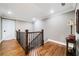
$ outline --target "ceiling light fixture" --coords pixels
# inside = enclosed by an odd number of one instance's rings
[[[54,11],[52,10],[50,10],[50,13],[54,13]]]
[[[31,19],[34,21],[36,21],[36,18]]]
[[[10,11],[8,11],[8,14],[12,14],[12,12]]]

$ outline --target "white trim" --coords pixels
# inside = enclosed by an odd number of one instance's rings
[[[44,43],[47,43],[48,41],[49,40],[45,40]]]
[[[3,40],[0,40],[0,44],[2,41]]]
[[[46,41],[45,42],[45,43],[49,41],[54,42],[59,44],[67,46],[66,45],[66,43],[60,42],[55,40],[49,39]],[[69,47],[73,47],[73,44],[69,44]]]
[[[46,40],[49,41],[57,43],[62,45],[66,45],[67,44],[54,40],[50,39]]]

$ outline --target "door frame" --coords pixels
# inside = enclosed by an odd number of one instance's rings
[[[1,42],[2,40],[2,16],[1,18]]]
[[[7,18],[5,18],[1,17],[1,37],[1,41],[3,41],[2,36],[3,38],[2,28],[3,30],[2,26],[3,26],[2,20],[3,21],[2,19],[7,20],[9,20],[14,21],[15,25],[14,24],[15,28],[15,39],[16,37],[16,20],[11,19]]]

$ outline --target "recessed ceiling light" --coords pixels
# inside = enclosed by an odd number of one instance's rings
[[[8,14],[12,14],[12,12],[10,11],[8,11]]]
[[[54,13],[54,10],[50,10],[50,13]]]
[[[36,21],[36,18],[31,19],[34,21]]]

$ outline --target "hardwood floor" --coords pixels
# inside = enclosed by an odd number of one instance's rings
[[[31,51],[26,55],[28,56],[65,56],[66,54],[65,50],[66,50],[65,46],[52,42],[48,42],[43,45],[45,46],[41,46]],[[0,56],[25,56],[25,53],[21,46],[20,46],[16,40],[6,40],[8,41],[3,41],[0,45]]]
[[[66,54],[66,47],[63,45],[58,44],[53,42],[48,42],[43,45],[45,46],[42,46],[31,51],[28,55],[31,56],[65,56]]]
[[[24,50],[23,50],[16,40],[12,39],[14,40],[9,40],[3,41],[0,45],[0,56],[24,56],[25,54]]]

